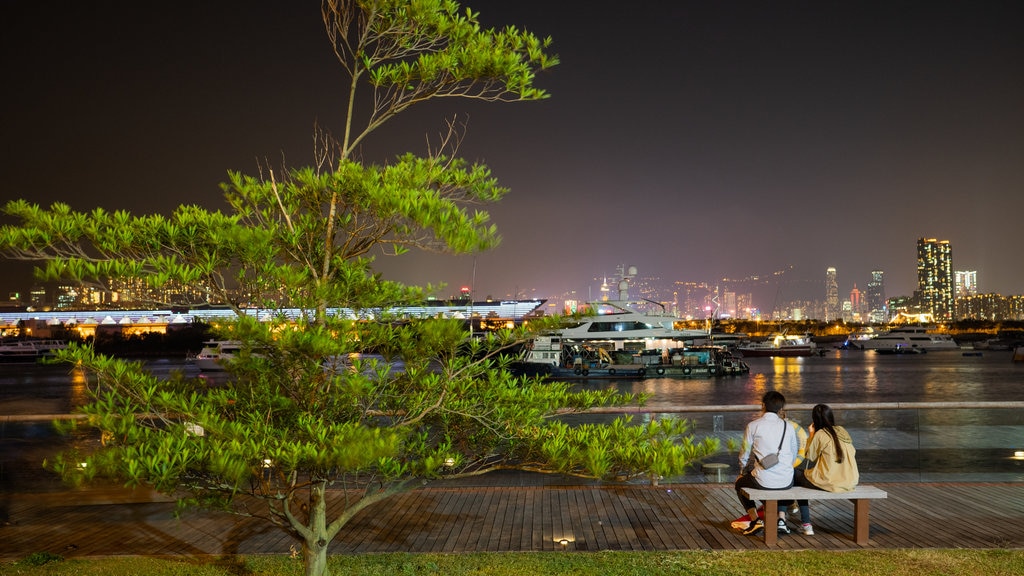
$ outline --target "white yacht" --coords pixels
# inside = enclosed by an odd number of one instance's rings
[[[646,312],[635,309],[628,295],[629,282],[637,273],[635,266],[624,270],[620,269],[621,278],[618,284],[618,298],[588,303],[589,313],[559,330],[556,335],[564,341],[586,342],[591,341],[611,341],[617,343],[616,349],[622,348],[621,343],[625,341],[646,342],[645,349],[678,347],[683,342],[708,337],[708,331],[701,329],[686,329],[682,327],[687,321],[682,318],[668,314],[662,304],[647,300],[642,300],[658,309],[652,312]]]
[[[563,340],[584,341],[666,340],[677,344],[683,341],[708,337],[707,331],[700,329],[687,329],[679,327],[685,320],[663,312],[642,312],[632,308],[628,302],[623,300],[590,303],[593,315],[585,316],[573,323],[559,330],[558,334]]]
[[[567,323],[560,328],[537,338],[527,346],[523,360],[525,372],[542,371],[547,374],[566,364],[570,372],[579,375],[596,374],[596,365],[605,367],[609,376],[617,374],[645,374],[648,367],[653,367],[652,372],[663,376],[671,363],[669,351],[683,349],[697,339],[708,338],[706,329],[684,329],[685,319],[668,314],[660,303],[649,301],[657,310],[649,312],[638,310],[628,296],[628,282],[636,273],[636,268],[630,267],[623,275],[618,285],[618,299],[589,302],[586,314],[579,317],[567,319]],[[594,364],[595,370],[591,370],[583,364]]]
[[[925,325],[909,325],[905,326],[894,327],[871,338],[850,342],[866,350],[893,349],[903,347],[914,348],[925,351],[956,350],[960,347],[950,335],[932,332]]]
[[[241,342],[228,340],[230,341],[206,341],[201,351],[194,357],[193,362],[201,371],[222,371],[226,369],[225,364],[231,360],[238,354],[241,349]]]

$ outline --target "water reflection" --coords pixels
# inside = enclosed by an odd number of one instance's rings
[[[956,351],[907,356],[883,356],[863,351],[835,351],[823,357],[793,358],[749,358],[750,374],[702,380],[647,379],[638,383],[638,390],[653,393],[655,402],[677,405],[756,404],[767,390],[781,391],[790,403],[808,404],[829,403],[1016,401],[1024,401],[1024,364],[1011,362],[1007,353],[993,353],[980,357],[965,357]]]
[[[926,402],[1024,402],[1024,364],[1011,362],[1008,354],[987,353],[982,357],[965,357],[956,352],[908,356],[881,356],[866,351],[832,352],[823,357],[782,359],[748,358],[751,374],[713,378],[581,381],[577,386],[587,389],[612,388],[621,392],[650,395],[649,409],[633,416],[641,424],[655,418],[681,416],[693,422],[697,435],[719,437],[723,446],[739,440],[746,423],[756,415],[753,409],[767,390],[783,391],[791,405]],[[1024,411],[1009,409],[952,409],[922,410],[838,409],[837,420],[853,434],[865,481],[978,480],[1024,481],[1024,458],[1013,458],[1014,451],[1024,450]],[[66,366],[0,367],[0,414],[64,414],[85,403],[88,383],[84,374]],[[64,443],[48,421],[28,424],[5,424],[0,431],[0,491],[12,481],[39,482],[43,457]],[[155,374],[166,375],[178,369],[197,376],[195,368],[180,361],[161,360],[146,364]],[[565,417],[568,422],[612,421],[615,415],[576,415]],[[70,442],[86,449],[99,439],[83,431]],[[736,455],[724,452],[711,461],[729,464],[735,474]],[[805,425],[810,421],[809,410],[790,410],[789,416]],[[657,406],[694,407],[692,411],[669,415]],[[706,481],[698,466],[684,481]],[[210,385],[216,385],[225,375],[209,375]],[[706,406],[723,407],[709,412],[695,409]]]

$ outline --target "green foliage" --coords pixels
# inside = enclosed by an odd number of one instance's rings
[[[561,423],[554,423],[543,430],[544,436],[540,445],[541,460],[556,464],[558,472],[583,475],[609,479],[613,478],[622,479],[642,474],[655,480],[664,477],[681,475],[688,467],[718,451],[720,442],[713,437],[694,443],[688,422],[673,418],[653,420],[641,426],[632,425],[632,419],[624,416],[608,425],[587,424],[571,426]]]
[[[22,561],[25,565],[38,567],[41,566],[56,562],[60,562],[64,560],[63,556],[47,552],[35,552],[24,558]]]
[[[62,203],[43,208],[23,200],[9,202],[3,210],[20,224],[0,227],[0,250],[12,257],[42,262],[40,278],[102,283],[111,278],[143,278],[154,286],[176,283],[210,294],[234,307],[238,321],[219,327],[221,336],[245,344],[224,382],[174,376],[160,381],[137,363],[103,357],[90,347],[72,346],[58,356],[90,373],[90,402],[82,408],[87,426],[101,431],[101,447],[64,453],[46,464],[73,484],[108,477],[178,495],[182,503],[266,518],[302,541],[306,574],[327,574],[326,548],[343,525],[365,507],[429,480],[513,467],[607,478],[641,474],[654,478],[674,474],[718,448],[714,441],[692,442],[686,423],[673,420],[570,427],[558,420],[559,415],[642,400],[610,391],[575,391],[566,384],[515,377],[509,372],[509,351],[527,335],[518,330],[472,339],[461,324],[446,319],[388,318],[387,308],[424,297],[424,290],[385,281],[372,269],[376,251],[399,253],[414,247],[458,253],[490,249],[501,240],[487,213],[474,207],[499,201],[505,194],[485,165],[469,163],[447,152],[459,138],[451,132],[425,158],[406,153],[381,166],[355,161],[354,148],[378,127],[413,104],[438,97],[467,97],[493,101],[542,99],[548,94],[533,86],[534,74],[558,63],[546,52],[550,42],[511,27],[498,30],[481,29],[475,13],[461,10],[455,1],[323,0],[323,15],[335,52],[352,81],[342,141],[324,138],[314,166],[250,176],[232,171],[223,187],[229,214],[183,205],[170,216],[137,216],[98,209],[81,213]],[[368,82],[375,107],[361,116],[356,113],[356,88]],[[302,310],[298,318],[285,318],[285,307]]]

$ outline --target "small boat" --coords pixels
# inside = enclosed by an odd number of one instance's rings
[[[226,369],[226,364],[232,360],[238,354],[241,349],[241,341],[226,340],[228,341],[207,341],[199,353],[194,357],[193,362],[201,371],[222,371]]]
[[[777,334],[767,340],[758,342],[751,342],[737,346],[735,350],[745,357],[796,357],[811,356],[817,354],[817,346],[809,334],[799,335]]]
[[[23,339],[21,340],[12,340],[0,341],[0,363],[31,363],[52,355],[57,351],[67,347],[67,343],[61,340],[45,339]]]

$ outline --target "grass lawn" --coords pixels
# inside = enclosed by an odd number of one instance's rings
[[[793,576],[883,575],[948,576],[1007,576],[1024,574],[1024,550],[932,549],[904,550],[824,551],[725,551],[556,553],[397,554],[331,556],[330,567],[335,575],[355,576],[430,575],[459,576],[585,575],[600,574],[604,576],[696,575],[706,576],[731,575],[741,576],[765,574]],[[35,554],[18,561],[0,563],[0,574],[35,576],[125,576],[143,574],[150,576],[302,576],[303,568],[300,559],[279,555],[213,559],[174,560],[139,557],[100,559],[66,559],[46,554]]]

